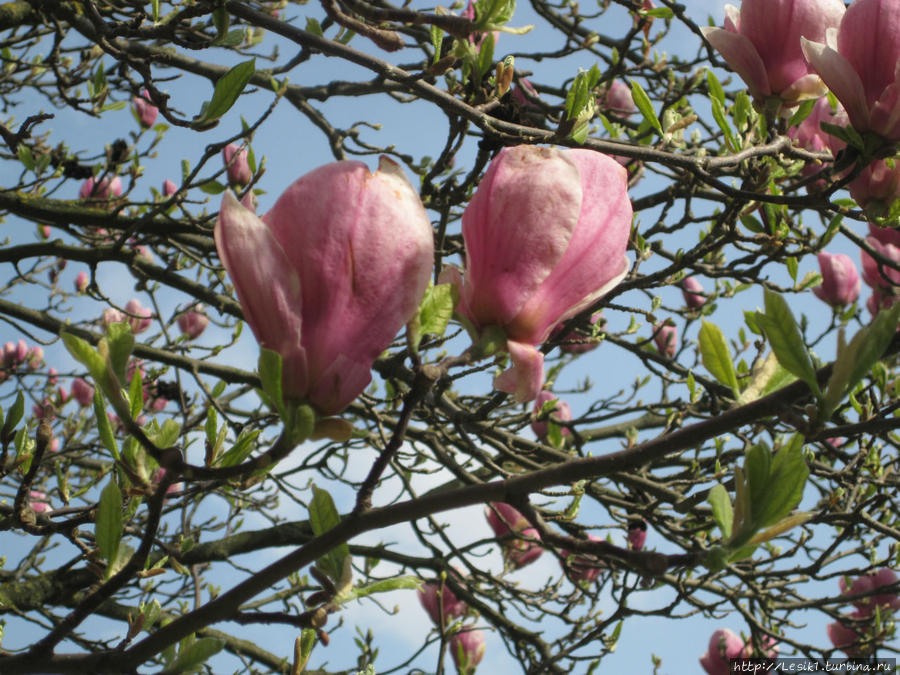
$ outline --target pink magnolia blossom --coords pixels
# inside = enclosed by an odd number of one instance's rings
[[[111,177],[107,177],[97,181],[92,177],[85,180],[80,189],[79,194],[81,199],[87,199],[101,201],[109,200],[113,198],[118,197],[122,194],[122,186],[121,179],[117,176]]]
[[[484,655],[486,646],[483,632],[470,626],[463,626],[451,636],[448,646],[459,675],[474,675],[477,667]]]
[[[145,88],[139,96],[133,97],[133,104],[135,112],[139,120],[141,126],[146,129],[151,128],[155,122],[158,114],[158,108],[149,101],[149,94]]]
[[[774,96],[789,104],[808,98],[817,98],[825,92],[821,80],[806,61],[800,44],[801,36],[813,41],[824,41],[828,29],[837,28],[845,11],[844,3],[840,0],[743,0],[740,9],[726,4],[725,28],[705,27],[700,28],[705,37],[748,86],[751,95],[759,101]]]
[[[890,307],[897,301],[897,296],[888,293],[884,293],[877,289],[873,289],[873,292],[866,302],[866,307],[873,317],[873,318],[882,310]]]
[[[498,538],[505,538],[502,543],[504,559],[514,568],[518,569],[535,561],[543,552],[541,545],[536,541],[527,541],[523,539],[509,537],[510,534],[517,534],[532,540],[540,540],[539,533],[520,512],[508,504],[502,503],[491,503],[484,511],[490,526]]]
[[[177,321],[180,331],[190,339],[195,339],[203,333],[209,323],[209,319],[203,311],[201,305],[197,305],[195,308],[182,313],[178,316]]]
[[[26,343],[23,339],[19,339],[17,343],[5,342],[3,353],[3,363],[8,368],[14,368],[24,362],[28,356],[29,350]]]
[[[586,582],[591,583],[595,581],[603,570],[605,566],[602,562],[595,557],[589,554],[574,554],[562,548],[559,553],[568,577],[576,582]],[[589,541],[602,541],[602,539],[593,535],[588,535]]]
[[[900,283],[900,271],[883,264],[878,261],[862,249],[860,253],[863,279],[872,289],[890,292],[892,288]],[[876,252],[900,268],[900,232],[887,228],[882,228],[870,223],[869,228],[869,235],[866,239],[866,243]]]
[[[900,0],[854,0],[844,15],[835,34],[816,38],[806,35],[802,43],[803,52],[811,65],[845,108],[852,126],[859,132],[872,131],[891,141],[900,140],[900,69],[895,68],[900,59]]]
[[[610,111],[620,116],[625,117],[629,116],[637,111],[632,95],[630,87],[618,80],[614,80],[609,86],[599,102],[600,108]]]
[[[166,473],[166,468],[158,467],[151,476],[151,482],[154,486],[160,484]],[[174,482],[167,488],[166,495],[170,494],[180,492],[184,489],[184,484],[181,482]]]
[[[853,599],[854,606],[866,616],[873,614],[875,606],[893,611],[900,609],[900,598],[896,591],[891,592],[875,593],[879,588],[897,585],[898,576],[889,568],[883,568],[875,572],[865,575],[856,579],[848,586],[845,578],[841,578],[839,582],[842,593],[846,595],[869,594],[865,597]]]
[[[435,581],[429,581],[422,584],[418,591],[419,600],[425,610],[436,625],[445,627],[451,623],[453,619],[464,616],[467,610],[466,602],[458,599],[448,585]],[[443,613],[443,624],[441,620],[441,609]]]
[[[562,352],[568,354],[578,354],[585,353],[594,349],[600,344],[596,341],[586,340],[584,335],[576,331],[570,331],[565,337],[561,338],[559,347]],[[592,314],[590,321],[591,327],[599,322],[602,326],[605,322],[602,311],[599,311]],[[554,331],[552,337],[558,335],[562,326],[560,323]]]
[[[871,650],[872,644],[864,646],[860,644],[867,631],[865,624],[870,617],[867,613],[860,610],[855,610],[846,617],[847,620],[830,623],[826,628],[826,634],[834,647],[843,651],[849,657],[856,657],[863,656]]]
[[[692,276],[689,276],[682,280],[681,285],[682,293],[686,306],[690,309],[699,309],[708,301],[704,294],[704,289],[699,280]]]
[[[47,381],[48,385],[52,386],[56,386],[58,383],[58,372],[56,368],[50,367],[48,370],[48,374]]]
[[[677,351],[678,343],[678,331],[676,326],[667,323],[654,326],[654,330],[653,339],[660,355],[666,357],[670,358],[674,357]]]
[[[729,629],[719,629],[714,632],[710,639],[707,652],[700,659],[700,663],[708,675],[726,675],[730,672],[729,665],[729,659],[740,658],[744,645],[743,640]]]
[[[527,78],[522,77],[518,79],[517,83],[513,86],[511,94],[512,99],[518,103],[518,105],[524,108],[536,106],[529,100],[529,96],[532,98],[539,98],[539,94],[535,88]]]
[[[642,550],[646,542],[648,527],[646,520],[642,518],[637,518],[630,521],[628,525],[627,538],[628,546],[630,550],[638,551]]]
[[[120,311],[114,308],[106,308],[103,312],[101,318],[101,323],[106,327],[114,323],[120,323],[126,321],[125,315]]]
[[[546,440],[548,433],[548,427],[549,421],[545,415],[543,419],[537,420],[543,408],[544,404],[550,401],[555,401],[555,409],[549,414],[550,421],[559,422],[564,422],[572,419],[572,413],[569,404],[559,399],[551,392],[547,390],[542,390],[535,400],[533,411],[533,419],[531,427],[537,437],[542,441]],[[560,431],[562,435],[570,435],[570,429],[561,426]]]
[[[282,354],[285,396],[306,400],[325,416],[342,411],[370,383],[372,362],[387,348],[399,329],[414,315],[428,283],[433,263],[432,229],[419,197],[397,164],[383,156],[375,174],[360,162],[343,161],[325,165],[294,182],[262,219],[241,205],[229,191],[225,194],[215,231],[217,250],[233,282],[245,316],[261,345]]]
[[[235,186],[247,186],[251,181],[252,177],[252,173],[249,165],[247,149],[243,148],[236,144],[232,143],[223,148],[223,158],[229,183]]]
[[[769,635],[765,635],[760,638],[759,644],[754,644],[752,641],[745,644],[739,658],[765,658],[772,659],[776,658],[779,651],[778,643]]]
[[[79,293],[83,293],[87,290],[89,283],[89,277],[87,273],[82,270],[77,275],[74,283],[76,291]]]
[[[468,0],[467,5],[461,16],[473,22],[477,20],[475,9],[475,5],[472,0]],[[469,42],[475,45],[475,47],[480,48],[487,34],[482,32],[475,32],[469,35]],[[492,35],[493,35],[495,46],[499,38],[499,31],[493,31]]]
[[[491,327],[502,329],[513,366],[495,379],[494,387],[515,395],[517,401],[531,401],[538,395],[543,382],[543,354],[536,349],[559,323],[594,304],[625,277],[629,266],[625,251],[630,232],[632,209],[627,193],[627,173],[611,158],[585,149],[565,150],[527,146],[505,147],[491,163],[462,217],[462,228],[468,262],[461,283],[459,312],[478,336]]]
[[[131,328],[133,334],[137,335],[147,330],[150,326],[152,322],[152,310],[148,308],[143,307],[138,299],[132,299],[126,304],[125,309],[128,315],[126,318]]]
[[[818,253],[817,256],[823,280],[822,284],[812,289],[817,298],[830,305],[838,307],[843,307],[851,304],[858,299],[861,287],[861,281],[856,267],[851,258],[844,254],[831,254],[823,251]]]
[[[71,389],[71,394],[81,407],[87,407],[92,405],[94,397],[94,388],[83,379],[81,378],[77,378],[72,382]]]
[[[35,345],[30,348],[27,353],[26,357],[28,369],[34,370],[38,368],[43,364],[44,358],[44,350],[39,346]]]

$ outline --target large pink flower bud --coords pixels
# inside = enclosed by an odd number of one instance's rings
[[[94,397],[94,388],[84,380],[81,378],[77,378],[72,382],[71,393],[80,406],[85,407],[92,405]]]
[[[46,500],[46,495],[44,492],[33,490],[29,490],[27,502],[31,509],[36,513],[49,513],[53,509]]]
[[[141,126],[146,129],[151,128],[155,122],[158,112],[158,108],[149,101],[149,94],[145,88],[139,96],[134,97],[133,102],[135,113],[139,120]]]
[[[478,332],[494,326],[504,330],[513,367],[496,378],[494,384],[500,390],[514,393],[518,401],[531,401],[538,395],[543,381],[543,355],[536,349],[558,324],[594,304],[624,277],[629,267],[625,252],[631,226],[632,207],[627,195],[627,172],[610,157],[588,150],[565,150],[527,146],[505,147],[491,163],[462,217],[462,228],[467,257],[459,310]]]
[[[719,629],[714,632],[710,639],[707,652],[700,659],[700,663],[708,675],[726,675],[730,672],[729,665],[729,659],[740,657],[744,644],[740,637],[728,629]]]
[[[152,322],[152,310],[148,308],[143,307],[138,299],[132,299],[126,304],[125,309],[128,315],[126,319],[131,327],[132,333],[136,335],[141,333],[148,329]]]
[[[653,339],[660,355],[669,358],[673,358],[677,352],[678,342],[678,331],[676,326],[667,323],[654,326],[654,330]]]
[[[642,518],[636,518],[629,521],[628,525],[627,536],[628,546],[630,550],[639,551],[643,549],[646,541],[648,529],[647,521]]]
[[[252,174],[248,160],[248,154],[246,148],[242,148],[236,144],[233,143],[226,146],[223,150],[223,158],[229,183],[233,185],[242,187],[247,185],[251,182]]]
[[[168,197],[174,195],[178,191],[178,187],[173,181],[169,179],[165,179],[163,183],[162,190],[163,196]]]
[[[830,623],[826,629],[827,636],[836,649],[841,649],[849,657],[857,657],[864,656],[871,648],[871,644],[868,648],[860,644],[869,626],[862,625],[869,618],[868,614],[860,610],[856,610],[847,616],[847,620]]]
[[[682,293],[685,303],[689,309],[698,309],[706,303],[707,299],[704,294],[704,289],[699,280],[692,276],[689,276],[682,280],[681,285]]]
[[[549,420],[558,423],[572,420],[572,413],[569,404],[559,399],[551,392],[547,390],[542,390],[535,400],[535,404],[533,410],[534,421],[531,422],[531,427],[537,437],[542,441],[546,440],[548,433],[548,421],[546,416],[539,420],[544,404],[550,401],[555,401],[555,406],[553,410],[549,415]],[[561,427],[560,431],[562,435],[568,435],[572,432],[566,427]]]
[[[513,567],[517,569],[525,566],[536,560],[542,554],[543,550],[538,542],[515,538],[510,538],[509,534],[518,534],[533,540],[540,540],[539,533],[520,512],[508,504],[502,503],[491,503],[484,511],[490,526],[498,538],[505,538],[502,543],[504,559]]]
[[[862,278],[871,288],[890,291],[894,286],[900,284],[900,272],[876,260],[865,251],[861,249]],[[900,232],[890,229],[880,228],[870,223],[869,229],[870,233],[865,242],[877,253],[896,265],[900,267]]]
[[[448,586],[437,581],[429,581],[422,584],[418,591],[418,595],[420,602],[434,623],[439,626],[446,626],[451,623],[453,618],[464,616],[467,610],[466,602],[458,599]],[[440,618],[443,612],[443,624]]]
[[[788,103],[820,96],[825,92],[822,82],[804,58],[800,43],[801,37],[820,42],[825,40],[827,30],[837,28],[846,9],[842,0],[743,0],[740,9],[726,4],[726,19],[724,28],[701,27],[704,36],[743,80],[754,98],[761,101],[775,95]]]
[[[457,669],[458,675],[474,675],[477,667],[484,655],[486,646],[483,632],[470,626],[462,626],[449,640],[449,649]]]
[[[804,54],[817,73],[846,109],[851,124],[859,132],[872,131],[891,141],[900,140],[900,71],[895,67],[900,60],[900,0],[854,0],[844,15],[836,35],[820,38],[807,37],[801,44]]]
[[[567,576],[575,582],[586,582],[591,583],[597,579],[605,566],[602,562],[592,555],[586,554],[573,554],[564,549],[560,549],[560,554]],[[588,535],[589,541],[602,541],[602,539],[593,535]]]
[[[180,331],[190,339],[195,339],[201,335],[205,330],[209,322],[209,318],[201,310],[199,304],[196,308],[183,313],[178,316],[177,321]]]
[[[898,580],[897,576],[890,568],[883,568],[875,572],[856,578],[848,588],[846,581],[842,576],[839,582],[842,593],[846,595],[869,594],[865,597],[853,599],[854,606],[866,616],[872,615],[876,606],[894,611],[900,609],[900,598],[896,592],[875,593],[879,588],[897,585]]]
[[[122,312],[112,307],[104,309],[101,318],[101,323],[106,327],[114,323],[120,323],[125,321],[126,319]]]
[[[92,177],[85,180],[80,189],[79,194],[82,199],[105,201],[113,198],[118,197],[122,194],[122,185],[121,180],[117,175],[111,178],[107,177],[97,181]]]
[[[895,164],[891,166],[884,160],[879,159],[871,162],[847,187],[851,196],[869,215],[877,216],[887,214],[891,206],[900,195],[900,165]]]
[[[84,293],[87,289],[89,284],[89,277],[87,273],[82,270],[77,275],[75,281],[75,287],[76,291],[80,293]]]
[[[308,400],[323,416],[339,413],[369,384],[372,363],[388,347],[400,328],[415,314],[428,282],[433,264],[433,236],[429,220],[418,196],[398,165],[383,157],[375,174],[360,162],[343,161],[322,166],[294,182],[262,218],[240,205],[230,191],[225,194],[215,231],[218,252],[233,282],[246,319],[261,345],[282,355],[284,371],[284,392],[287,397]]]
[[[816,297],[830,305],[838,307],[843,307],[851,304],[858,299],[861,287],[861,281],[856,267],[851,258],[843,254],[831,254],[824,252],[818,252],[817,256],[823,280],[822,284],[812,289]]]

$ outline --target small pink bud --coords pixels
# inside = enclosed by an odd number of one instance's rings
[[[149,264],[153,264],[154,260],[153,254],[149,247],[145,245],[139,245],[134,247],[133,251],[134,250],[140,260]]]
[[[437,581],[429,581],[422,584],[418,591],[419,600],[425,610],[436,625],[441,626],[441,608],[444,616],[443,627],[449,625],[454,618],[465,616],[468,607],[465,602],[457,598],[447,584],[442,585]]]
[[[6,368],[14,368],[18,363],[16,345],[11,342],[6,342],[3,351],[3,363]]]
[[[58,439],[55,435],[51,440],[48,446],[48,451],[55,453],[60,451],[61,445],[59,438]]]
[[[601,107],[623,117],[627,117],[637,111],[630,88],[622,82],[618,80],[614,80],[609,86],[600,103]]]
[[[598,342],[589,340],[583,335],[576,331],[572,331],[561,339],[559,347],[562,352],[568,354],[581,354],[595,349],[599,344]],[[590,325],[592,326],[599,323],[602,327],[606,321],[601,310],[593,314],[590,319]],[[561,330],[562,326],[558,326],[551,337],[558,335]]]
[[[574,554],[564,549],[560,549],[560,556],[563,563],[565,572],[569,578],[576,582],[586,582],[591,583],[595,581],[606,566],[594,556],[589,554]],[[590,534],[587,538],[591,541],[602,541],[602,539]]]
[[[527,78],[521,77],[513,87],[511,95],[512,99],[517,102],[519,106],[524,108],[535,107],[535,104],[530,101],[528,97],[535,99],[539,99],[539,94]]]
[[[92,405],[94,397],[94,388],[84,380],[80,378],[76,378],[72,383],[71,390],[71,394],[81,407],[87,407]]]
[[[486,646],[483,632],[470,626],[463,626],[449,639],[449,649],[457,669],[458,675],[474,675],[477,667],[484,655]]]
[[[49,513],[52,509],[46,499],[46,494],[40,491],[34,490],[30,490],[28,494],[28,498],[27,502],[31,509],[36,513]]]
[[[116,176],[111,178],[107,177],[97,181],[93,178],[88,178],[82,185],[79,192],[81,199],[87,199],[99,201],[106,201],[119,196],[122,194],[122,186],[120,177]]]
[[[729,659],[739,658],[744,646],[743,640],[729,629],[720,629],[715,631],[709,641],[708,650],[700,659],[701,665],[708,675],[728,675],[730,671]]]
[[[195,339],[201,335],[205,330],[209,322],[209,318],[201,311],[201,307],[199,304],[196,308],[183,313],[178,316],[177,321],[180,331],[190,339]]]
[[[163,184],[162,189],[162,195],[168,197],[174,195],[178,191],[178,187],[172,180],[166,179]]]
[[[889,292],[894,286],[900,284],[900,271],[888,265],[875,260],[871,255],[861,249],[862,278],[871,288]],[[896,267],[900,268],[900,242],[893,235],[891,230],[882,229],[870,224],[870,234],[865,241],[875,251]]]
[[[672,358],[675,356],[677,349],[678,331],[676,326],[667,323],[654,326],[654,332],[653,339],[656,345],[659,354],[665,357]]]
[[[16,345],[15,357],[17,363],[21,363],[25,361],[28,356],[29,350],[26,343],[23,339],[19,339]]]
[[[639,551],[643,549],[647,536],[648,526],[646,521],[642,518],[637,518],[629,521],[627,535],[628,546],[630,550]]]
[[[151,483],[154,485],[158,485],[164,477],[166,473],[166,468],[158,467],[151,477]],[[167,495],[172,493],[181,492],[184,488],[184,484],[181,482],[173,482],[168,488],[166,492]]]
[[[813,293],[821,300],[833,306],[842,307],[852,304],[858,299],[861,287],[861,281],[856,266],[848,255],[840,254],[830,254],[824,251],[817,254],[823,280],[822,284],[813,288]]]
[[[125,305],[125,311],[130,315],[127,319],[131,327],[132,333],[136,335],[141,333],[148,329],[152,322],[152,311],[148,308],[143,307],[138,299],[132,299]]]
[[[44,356],[44,350],[39,346],[33,346],[28,350],[27,357],[27,365],[32,371],[38,368],[43,364]]]
[[[57,390],[57,399],[59,407],[62,407],[68,399],[69,395],[67,391],[64,387],[60,386]]]
[[[47,382],[49,386],[56,386],[58,382],[58,371],[54,367],[48,368],[48,375]]]
[[[523,539],[509,537],[510,534],[518,534],[531,540],[540,540],[540,535],[536,528],[532,527],[527,519],[513,507],[504,503],[492,503],[484,510],[489,524],[497,537],[505,539],[501,543],[505,560],[514,568],[518,569],[527,565],[536,560],[543,552],[541,545],[536,541],[527,541]]]
[[[683,297],[685,303],[689,309],[695,310],[700,308],[707,302],[707,298],[703,295],[704,289],[699,280],[692,276],[689,276],[682,280],[681,285]]]
[[[242,187],[248,185],[251,181],[252,177],[252,173],[249,166],[247,148],[242,148],[236,144],[232,143],[227,146],[223,149],[223,157],[229,183],[233,185]]]
[[[149,96],[148,91],[144,88],[139,96],[134,97],[133,102],[134,109],[141,126],[146,129],[151,128],[155,122],[158,114],[158,108],[149,101]]]
[[[126,321],[125,315],[120,311],[114,308],[106,308],[102,314],[101,321],[105,328],[114,323],[120,323]]]
[[[549,415],[549,420],[557,423],[561,422],[570,421],[572,417],[571,409],[568,403],[557,398],[554,394],[547,390],[542,390],[535,400],[535,404],[533,408],[533,419],[531,427],[537,437],[542,441],[546,440],[548,432],[548,421],[546,415],[541,415],[544,404],[550,401],[555,401],[555,406],[553,410]],[[560,428],[561,435],[570,435],[570,430],[564,426]],[[539,420],[538,417],[544,418]]]
[[[82,270],[77,274],[75,281],[75,288],[78,293],[83,293],[87,290],[89,283],[89,277],[87,273]]]
[[[44,240],[50,239],[51,234],[51,230],[50,226],[46,225],[39,225],[38,228],[39,236]]]

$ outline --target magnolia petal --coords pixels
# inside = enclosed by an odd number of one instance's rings
[[[231,191],[225,191],[214,233],[215,244],[221,260],[232,280],[247,321],[261,346],[277,352],[282,355],[284,376],[283,388],[287,396],[300,397],[305,396],[307,385],[307,372],[306,355],[301,343],[301,317],[302,297],[299,278],[289,262],[285,253],[268,228],[254,213],[241,205]]]
[[[371,380],[371,362],[356,362],[340,353],[322,372],[318,373],[316,378],[310,382],[308,396],[309,401],[315,405],[317,411],[324,416],[336,415],[342,411],[361,394]]]
[[[885,138],[892,141],[900,140],[900,86],[894,83],[885,88],[881,96],[871,110],[870,115],[870,123],[871,129]]]
[[[781,92],[781,97],[784,101],[791,102],[797,102],[810,99],[817,99],[823,96],[827,93],[827,88],[821,78],[815,74],[808,74],[794,81],[791,85]]]
[[[513,365],[508,369],[495,377],[493,384],[497,390],[513,394],[516,401],[521,402],[526,402],[534,400],[542,389],[544,377],[543,364],[545,355],[533,346],[509,340],[506,345]]]
[[[869,113],[862,81],[848,60],[835,50],[821,43],[813,42],[801,37],[801,47],[806,58],[832,92],[844,106],[853,127],[858,131],[869,130]]]
[[[712,27],[701,27],[701,31],[706,39],[720,54],[728,64],[745,82],[754,98],[763,98],[772,94],[764,63],[753,43],[745,36],[722,28]]]

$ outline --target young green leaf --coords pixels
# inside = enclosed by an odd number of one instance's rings
[[[711,506],[714,520],[721,531],[723,539],[727,540],[731,538],[733,525],[734,515],[733,509],[730,498],[724,486],[717,484],[710,491],[707,499]]]
[[[318,536],[336,527],[340,522],[340,518],[330,494],[325,490],[313,486],[313,498],[309,505],[310,524],[314,533]],[[349,557],[349,548],[347,544],[343,543],[328,551],[318,559],[317,564],[334,582],[339,582],[344,575],[345,560]]]
[[[218,638],[202,637],[184,646],[173,663],[166,670],[167,672],[180,673],[194,672],[203,665],[213,656],[223,649],[225,642]]]
[[[654,110],[649,97],[643,88],[636,80],[631,80],[631,86],[632,96],[635,104],[646,120],[657,132],[661,137],[663,134],[663,130],[659,120]]]
[[[255,58],[234,66],[217,81],[212,98],[206,105],[202,112],[193,122],[194,127],[203,127],[223,116],[234,104],[255,73]]]
[[[268,396],[270,402],[281,417],[285,417],[285,408],[283,400],[282,381],[282,358],[279,353],[265,348],[261,348],[258,364],[259,374],[264,393]]]
[[[735,369],[727,343],[721,330],[716,325],[703,320],[698,336],[700,352],[704,367],[721,383],[729,387],[736,397],[740,394]]]
[[[113,562],[118,552],[123,529],[122,506],[122,496],[114,476],[112,476],[102,492],[97,510],[96,523],[96,544],[102,558],[109,563]]]
[[[764,332],[779,362],[782,366],[807,384],[817,397],[821,397],[821,391],[817,382],[815,369],[799,328],[790,309],[782,296],[767,289],[765,289],[765,313],[757,312],[756,317],[757,324]]]
[[[23,417],[24,413],[24,398],[23,393],[19,390],[15,401],[8,412],[1,431],[0,432],[0,438],[4,444],[11,438],[16,427]]]
[[[128,361],[134,347],[135,341],[130,325],[126,322],[111,323],[107,328],[105,339],[108,345],[110,362],[114,373],[120,382],[125,382]]]
[[[801,500],[809,471],[803,455],[803,437],[798,434],[793,437],[790,443],[776,452],[772,461],[767,483],[763,490],[764,498],[760,500],[754,489],[753,513],[754,531],[770,526],[788,516]]]
[[[88,342],[69,333],[63,331],[60,335],[65,347],[74,358],[88,369],[93,379],[98,383],[104,381],[106,370],[106,363],[104,359]]]
[[[93,403],[93,407],[96,420],[99,437],[104,446],[117,461],[120,457],[119,449],[112,430],[111,425],[104,406],[104,400],[99,388],[95,388]]]

